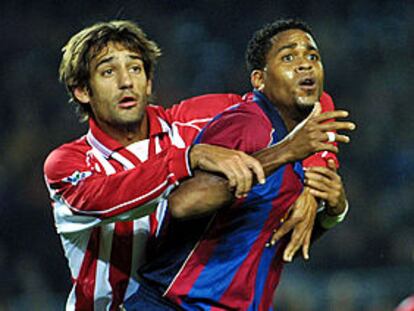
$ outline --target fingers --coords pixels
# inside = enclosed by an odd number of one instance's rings
[[[310,178],[306,178],[305,182],[305,186],[307,186],[310,188],[326,192],[330,190],[330,188],[326,181],[324,180],[317,180]]]
[[[305,177],[310,179],[321,180],[322,180],[323,177],[327,177],[329,182],[332,180],[336,181],[337,179],[338,181],[341,179],[339,175],[332,169],[327,167],[310,167],[305,169]]]
[[[292,236],[290,241],[286,247],[283,254],[283,260],[287,262],[291,262],[293,258],[300,248],[302,248],[302,253],[305,260],[309,260],[309,251],[312,232],[313,231],[314,221],[315,218],[312,213],[308,213],[306,218],[307,220],[297,225],[293,232]]]
[[[315,197],[320,199],[329,201],[329,193],[323,191],[317,190],[313,188],[310,188],[309,192]]]
[[[348,111],[342,110],[333,110],[335,111],[330,111],[322,113],[319,115],[315,117],[315,121],[320,122],[322,122],[331,119],[340,119],[348,117],[349,115]]]
[[[301,247],[304,235],[304,233],[301,229],[300,231],[294,230],[290,241],[286,247],[283,254],[283,260],[287,262],[291,262],[295,254],[299,249]]]
[[[336,146],[332,144],[324,142],[319,142],[318,144],[317,142],[315,149],[314,147],[314,152],[325,151],[331,152],[335,154],[336,154],[339,152],[339,148]]]
[[[278,240],[279,240],[292,230],[297,224],[297,223],[301,221],[301,219],[296,217],[292,217],[289,219],[280,226],[273,234],[270,241],[270,245],[268,246],[274,246]]]
[[[321,105],[319,101],[317,103],[316,101],[314,107],[312,111],[307,118],[307,119],[314,118],[318,117],[321,113]]]
[[[356,124],[352,122],[348,121],[331,121],[333,122],[324,123],[319,125],[321,131],[327,132],[329,131],[346,130],[351,131],[356,129]]]
[[[206,144],[198,144],[193,147],[190,154],[190,164],[192,168],[199,168],[208,171],[224,174],[228,180],[229,189],[235,190],[235,196],[238,198],[245,197],[252,187],[255,176],[260,183],[265,183],[265,173],[259,161],[243,152]]]
[[[252,185],[252,179],[253,177],[252,172],[244,162],[239,158],[235,158],[232,163],[228,163],[228,169],[230,170],[229,175],[232,176],[227,178],[234,178],[235,196],[238,198],[245,197],[250,190]]]
[[[312,229],[305,234],[304,242],[303,240],[302,253],[303,257],[305,260],[309,260],[309,252],[311,240],[312,233]]]
[[[265,184],[265,174],[262,166],[259,161],[252,157],[240,151],[238,159],[233,159],[232,163],[229,163],[229,167],[232,171],[231,176],[233,176],[234,182],[233,187],[235,187],[235,197],[239,198],[247,196],[247,194],[251,189],[253,185],[254,177],[255,176],[260,184]]]
[[[337,172],[337,169],[335,161],[332,159],[328,159],[328,168],[329,168],[335,172]]]
[[[335,142],[342,143],[349,143],[350,141],[350,137],[346,135],[340,134],[335,134]]]
[[[260,184],[264,184],[266,181],[265,173],[263,168],[260,162],[256,159],[243,153],[243,158],[249,169],[252,170],[252,171],[256,177],[257,180]]]

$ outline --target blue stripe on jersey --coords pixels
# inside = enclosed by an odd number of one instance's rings
[[[188,298],[199,297],[210,297],[214,296],[218,300],[225,292],[230,285],[239,268],[250,252],[252,246],[260,234],[272,208],[272,199],[278,195],[283,179],[283,175],[286,167],[284,166],[267,178],[266,184],[254,186],[242,206],[236,207],[229,210],[232,217],[226,217],[226,224],[225,235],[221,237],[210,259],[204,269],[188,294]],[[269,249],[274,253],[276,248]],[[256,270],[251,272],[256,275]],[[237,211],[237,209],[242,209],[242,211]]]
[[[284,123],[282,119],[277,111],[274,107],[272,103],[259,91],[255,89],[253,92],[254,96],[253,101],[260,107],[270,120],[272,124],[272,128],[275,129],[272,134],[272,145],[282,140],[288,133]],[[294,165],[294,169],[295,173],[299,176],[302,183],[304,180],[304,174],[301,163],[297,161]]]
[[[265,286],[270,286],[266,282],[273,259],[274,261],[275,252],[280,245],[279,241],[274,247],[266,248],[263,252],[261,259],[256,276],[256,282],[253,301],[249,307],[248,311],[253,311],[258,310],[262,299],[263,291]]]
[[[255,89],[253,92],[254,96],[253,100],[263,111],[272,123],[272,128],[274,129],[273,134],[273,140],[272,144],[276,143],[283,139],[288,133],[284,123],[282,119],[272,103],[265,97],[262,93]]]

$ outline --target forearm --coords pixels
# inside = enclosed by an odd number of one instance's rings
[[[287,141],[284,140],[279,143],[270,147],[261,150],[253,154],[253,155],[261,164],[264,170],[266,176],[270,175],[280,167],[285,164],[294,161],[294,156],[289,147]]]
[[[168,197],[169,208],[173,216],[177,218],[194,217],[209,213],[223,206],[231,203],[234,199],[233,193],[228,189],[228,183],[226,179],[217,175],[198,170],[197,170],[192,178],[186,180],[176,189]]]
[[[174,217],[192,217],[212,212],[234,201],[234,196],[233,191],[229,188],[227,180],[223,177],[210,173],[197,170],[192,178],[188,179],[181,183],[179,187],[169,196],[169,207]],[[253,155],[263,166],[266,176],[268,176],[281,166],[291,161],[291,154],[285,142],[280,143],[257,152]]]

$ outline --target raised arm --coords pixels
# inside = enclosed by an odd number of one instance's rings
[[[348,113],[344,111],[332,111],[321,114],[317,108],[313,111],[310,116],[301,123],[286,137],[280,143],[252,154],[262,165],[267,176],[273,172],[283,164],[305,158],[311,154],[323,150],[337,153],[338,149],[337,147],[327,143],[327,132],[341,130],[352,130],[356,127],[352,122],[338,121],[323,124],[323,122],[329,119],[340,119],[348,116]],[[219,208],[228,204],[234,200],[232,189],[228,187],[226,179],[200,171],[196,173],[194,177],[183,182],[169,197],[169,206],[173,216],[180,218],[183,217],[191,217],[211,212]],[[347,136],[336,134],[336,141],[346,143],[350,140]]]

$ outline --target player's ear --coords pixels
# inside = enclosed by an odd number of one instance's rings
[[[254,88],[260,90],[258,91],[262,91],[265,85],[264,80],[264,72],[265,71],[256,69],[251,72],[251,83]]]
[[[90,96],[89,91],[87,87],[77,87],[73,89],[73,94],[76,99],[81,103],[84,104],[88,104],[90,101]]]

